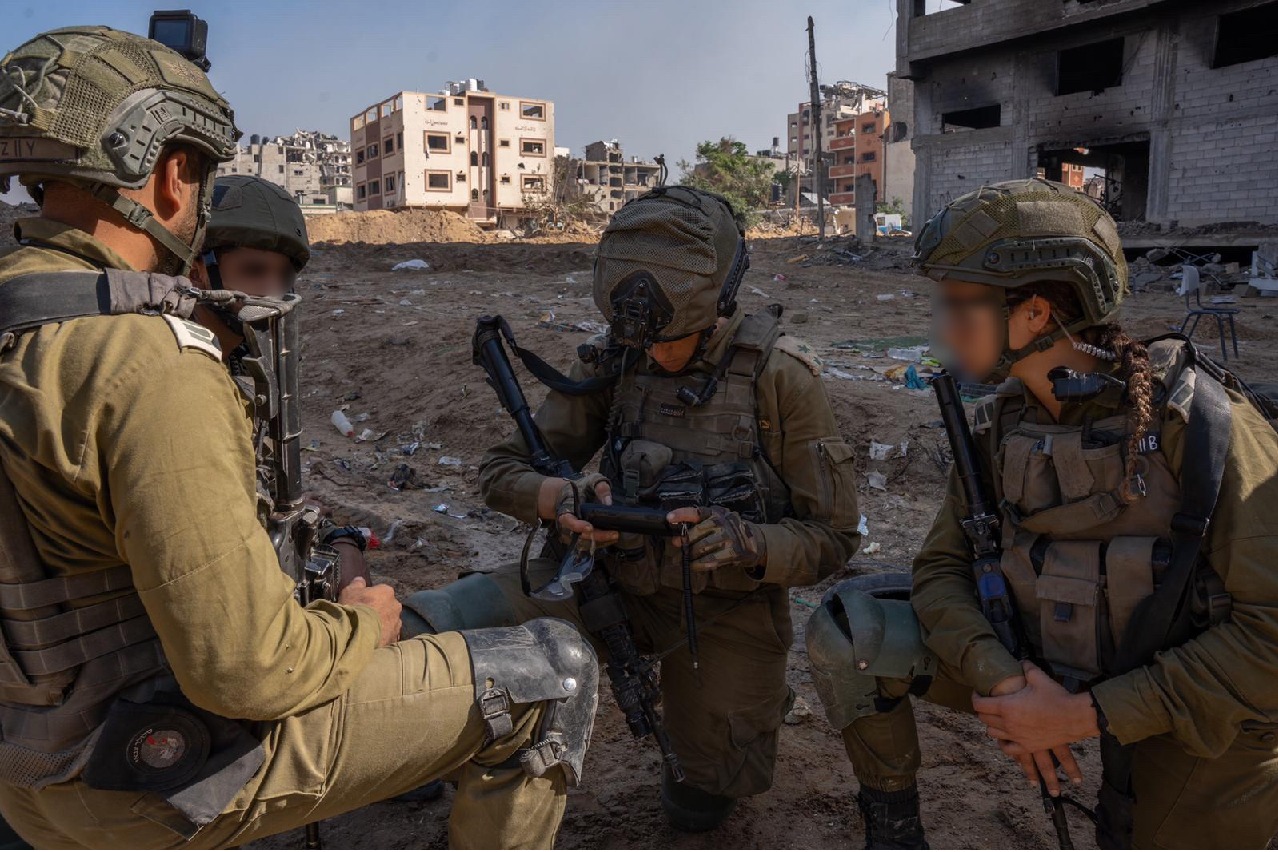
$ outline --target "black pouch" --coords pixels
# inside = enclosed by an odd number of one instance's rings
[[[246,723],[225,719],[195,707],[182,694],[160,692],[145,704],[117,698],[111,708],[81,778],[94,789],[156,792],[198,828],[215,819],[265,762],[265,748]]]

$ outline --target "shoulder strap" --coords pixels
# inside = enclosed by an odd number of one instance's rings
[[[1219,382],[1200,372],[1195,383],[1186,430],[1180,483],[1182,495],[1181,507],[1170,523],[1172,550],[1170,561],[1157,591],[1137,608],[1117,649],[1115,664],[1116,673],[1126,672],[1145,664],[1160,650],[1184,640],[1192,633],[1192,578],[1219,495],[1229,448],[1232,414],[1228,394]]]
[[[771,351],[780,335],[778,317],[769,309],[760,314],[751,314],[744,318],[733,337],[726,355],[725,373],[756,379],[761,372]]]
[[[117,315],[143,312],[162,313],[190,319],[196,306],[195,289],[188,279],[146,272],[109,269],[103,271],[83,270],[31,273],[13,278],[0,284],[0,336],[25,332],[40,326],[90,316]]]

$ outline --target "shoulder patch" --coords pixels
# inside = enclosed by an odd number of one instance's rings
[[[173,332],[180,349],[195,349],[201,351],[219,361],[222,361],[222,351],[216,337],[209,329],[195,322],[166,314],[162,317],[168,324]]]
[[[798,360],[805,365],[814,376],[818,376],[822,373],[823,363],[813,347],[798,338],[786,334],[778,338],[773,346],[774,350],[782,352]]]

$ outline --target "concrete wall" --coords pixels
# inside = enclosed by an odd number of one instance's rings
[[[896,199],[901,200],[905,217],[911,224],[916,226],[913,205],[916,159],[912,146],[914,127],[914,95],[912,82],[889,75],[888,83],[889,103],[892,118],[884,148],[884,172],[883,199],[890,203]]]
[[[1278,126],[1278,56],[1217,69],[1211,69],[1217,18],[1220,13],[1261,5],[1255,0],[1220,0],[1204,11],[1200,6],[1145,0],[1119,0],[1106,4],[1028,0],[972,0],[971,5],[915,18],[912,0],[899,0],[898,41],[900,72],[915,75],[913,147],[917,160],[913,207],[921,219],[956,196],[992,181],[1033,176],[1039,164],[1039,151],[1147,141],[1150,161],[1146,196],[1139,205],[1148,221],[1189,226],[1221,221],[1278,222],[1278,157],[1274,157]],[[1055,95],[1056,51],[1118,37],[1125,38],[1122,83],[1101,91]],[[943,114],[998,103],[1002,109],[1000,127],[944,133]],[[1135,175],[1124,185],[1130,190],[1146,189]]]

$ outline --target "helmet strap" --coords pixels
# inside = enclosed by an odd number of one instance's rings
[[[999,287],[1003,321],[1002,328],[1002,355],[986,378],[986,383],[1000,383],[1009,377],[1012,366],[1030,355],[1050,349],[1060,340],[1070,336],[1071,331],[1080,331],[1088,325],[1086,320],[1081,319],[1067,327],[1054,318],[1057,328],[1050,333],[1040,336],[1025,346],[1015,350],[1010,349],[1010,332],[1009,328],[1011,309],[1007,302],[1006,291]]]

